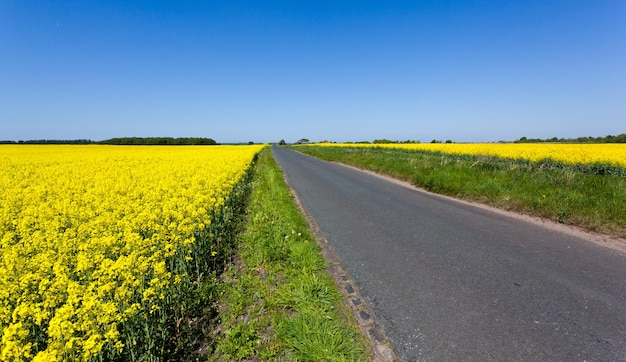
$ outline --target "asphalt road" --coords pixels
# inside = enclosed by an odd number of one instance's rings
[[[405,361],[626,361],[626,254],[529,222],[420,191],[347,167],[313,158],[284,148],[274,147],[273,154],[301,201],[319,225],[326,238],[341,257],[344,266],[394,345],[395,352]]]

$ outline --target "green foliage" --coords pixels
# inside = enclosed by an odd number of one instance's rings
[[[509,210],[547,218],[563,223],[573,225],[622,237],[626,235],[626,171],[619,166],[597,164],[572,166],[550,160],[543,160],[539,162],[519,161],[485,157],[448,155],[397,149],[367,148],[323,147],[306,146],[297,150],[328,160],[342,162],[404,180],[430,191],[489,204]]]
[[[343,328],[332,320],[322,315],[305,313],[301,313],[281,322],[278,326],[278,334],[280,339],[285,341],[286,345],[293,351],[292,355],[295,360],[316,362],[317,361],[362,361],[362,356],[354,353],[353,331]]]
[[[541,142],[560,143],[626,143],[626,134],[621,134],[617,136],[609,135],[602,137],[580,137],[573,139],[560,138],[554,137],[547,139],[530,139],[526,137],[522,137],[514,143],[543,143]]]
[[[217,341],[209,358],[216,361],[233,360],[357,361],[368,360],[366,342],[360,333],[334,282],[325,269],[326,263],[321,255],[321,250],[308,229],[308,224],[293,201],[291,194],[284,182],[282,173],[271,156],[271,151],[267,149],[262,152],[256,167],[257,171],[252,183],[253,189],[247,211],[248,220],[245,232],[241,233],[235,260],[224,276],[225,283],[219,309],[220,324],[217,328]]]
[[[64,140],[44,139],[39,140],[20,140],[16,142],[15,141],[7,140],[0,141],[0,144],[90,144],[95,142],[88,139]]]
[[[113,138],[97,142],[101,144],[118,145],[217,145],[216,141],[210,138],[190,137],[175,138],[169,137],[124,137],[122,138]]]

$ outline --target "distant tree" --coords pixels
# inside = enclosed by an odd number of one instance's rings
[[[284,139],[281,139],[278,144],[281,145],[286,145],[286,143]]]
[[[396,141],[385,139],[376,139],[372,142],[375,144],[385,144],[398,143],[398,141]]]
[[[448,144],[453,143],[452,140],[449,139],[444,142]]]
[[[311,142],[308,140],[310,139],[305,138],[302,138],[295,143],[297,144],[302,144]]]

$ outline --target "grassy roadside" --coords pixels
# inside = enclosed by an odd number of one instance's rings
[[[325,269],[326,264],[304,218],[301,214],[284,182],[282,174],[272,157],[270,149],[266,148],[261,153],[257,162],[247,214],[247,221],[244,232],[240,234],[234,264],[224,272],[219,305],[219,322],[214,337],[216,341],[208,360],[215,361],[249,360],[330,361],[361,361],[369,359],[367,343],[362,336],[335,283]]]
[[[626,177],[621,176],[589,174],[568,168],[556,168],[543,165],[480,157],[463,158],[442,154],[431,154],[406,150],[373,148],[348,148],[307,146],[296,148],[302,152],[327,160],[340,162],[394,177],[434,192],[468,200],[480,202],[508,210],[546,218],[592,231],[600,232],[619,237],[626,238]]]

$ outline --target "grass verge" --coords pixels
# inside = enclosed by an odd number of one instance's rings
[[[282,173],[271,156],[271,152],[269,148],[262,151],[257,162],[249,204],[247,209],[245,230],[240,234],[233,263],[224,273],[218,310],[219,323],[214,332],[214,345],[209,356],[210,361],[252,360],[325,361],[361,361],[370,359],[367,342],[361,334],[336,285],[326,270],[326,264],[304,218],[293,201],[291,193],[285,184]]]
[[[538,163],[522,163],[508,160],[480,157],[456,157],[444,154],[432,154],[399,149],[327,147],[306,146],[296,148],[300,151],[326,160],[340,162],[400,179],[433,192],[482,203],[508,210],[545,218],[566,224],[577,226],[587,230],[605,233],[617,237],[626,237],[626,176],[587,173],[571,168],[560,168]]]

